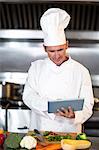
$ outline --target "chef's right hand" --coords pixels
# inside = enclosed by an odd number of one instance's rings
[[[69,106],[68,109],[67,109],[63,107],[60,109],[59,108],[55,114],[58,116],[62,116],[68,118],[75,118],[75,114],[72,108]]]

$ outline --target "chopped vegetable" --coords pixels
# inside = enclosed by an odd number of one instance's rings
[[[30,150],[31,149],[36,147],[37,143],[37,141],[34,137],[30,136],[24,136],[20,143],[20,145],[22,148],[26,148]]]
[[[70,144],[63,144],[62,147],[63,150],[76,150],[75,146],[74,146]]]
[[[43,134],[43,136],[48,136],[50,133],[50,131],[45,131]]]
[[[43,146],[44,147],[37,145],[36,150],[60,150],[61,148],[61,144],[59,143],[52,143],[54,144],[50,144],[45,147]]]
[[[61,141],[63,139],[72,139],[72,136],[70,135],[58,135],[52,136],[53,135],[47,137],[48,142],[49,141]]]
[[[62,140],[61,141],[61,145],[64,150],[67,150],[67,144],[70,145],[71,145],[75,148],[73,149],[86,149],[90,147],[91,146],[91,142],[87,140],[80,140],[68,139],[64,139]],[[65,146],[66,146],[66,147],[65,148]]]
[[[78,140],[87,140],[87,137],[85,133],[81,133],[77,135],[76,138]]]
[[[22,136],[16,133],[10,133],[5,140],[4,144],[5,146],[5,147],[9,148],[16,149],[20,147],[20,142],[22,138]]]

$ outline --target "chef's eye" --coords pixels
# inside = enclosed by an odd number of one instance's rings
[[[55,51],[54,50],[52,51],[51,49],[50,53],[54,53]]]
[[[60,50],[56,50],[59,51],[63,51],[65,49],[58,49]]]

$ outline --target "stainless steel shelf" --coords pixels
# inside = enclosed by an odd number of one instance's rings
[[[11,72],[2,72],[4,73],[0,73],[0,82],[2,82],[2,84],[5,84],[6,82],[18,84],[25,84],[26,79],[27,75],[27,73]]]
[[[12,30],[14,29],[9,30],[5,29],[7,30],[0,30],[0,38],[5,39],[5,38],[10,39],[42,39],[44,38],[43,33],[41,30],[20,30],[16,29],[18,30]],[[66,31],[66,36],[68,39],[85,40],[92,40],[99,41],[99,31]]]

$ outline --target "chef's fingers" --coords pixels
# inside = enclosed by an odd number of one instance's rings
[[[72,113],[73,113],[73,110],[71,106],[69,106],[68,109],[69,112]]]
[[[62,116],[66,117],[65,116],[65,111],[64,113],[61,109],[57,109],[57,115]]]
[[[60,112],[58,108],[57,111],[55,113],[56,116],[60,116]]]
[[[69,109],[66,109],[62,107],[61,110],[63,113],[64,114],[61,113],[62,116],[69,118],[75,118],[75,114],[72,108],[70,107],[67,108]]]
[[[57,112],[55,114],[58,116],[62,116],[68,118],[75,118],[75,115],[73,111],[68,112],[70,111],[64,108],[60,108],[62,109],[57,109]]]
[[[68,110],[62,107],[60,110],[61,117],[62,116],[67,117],[67,119],[69,114]]]
[[[69,111],[68,113],[68,111],[69,110],[63,107],[61,107],[61,111],[66,115],[64,116],[68,116]]]
[[[75,114],[72,108],[69,106],[68,109],[69,114],[69,118],[75,118]]]

